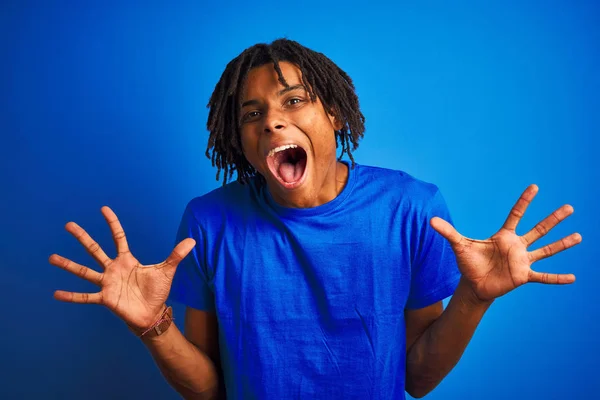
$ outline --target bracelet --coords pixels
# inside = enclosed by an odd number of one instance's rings
[[[172,307],[168,306],[163,310],[158,320],[140,334],[138,330],[133,330],[136,335],[140,338],[145,337],[143,336],[150,337],[158,336],[162,334],[169,328],[171,324],[174,319],[172,316]]]

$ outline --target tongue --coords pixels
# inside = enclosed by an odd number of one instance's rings
[[[281,178],[287,183],[291,183],[297,181],[301,178],[302,174],[302,170],[299,166],[299,163],[282,162],[279,166],[279,170],[278,171]]]

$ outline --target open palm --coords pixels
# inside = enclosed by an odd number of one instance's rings
[[[53,296],[58,300],[77,303],[103,304],[133,328],[143,329],[152,325],[159,317],[169,294],[174,274],[178,264],[193,248],[195,242],[192,238],[185,239],[177,245],[166,260],[158,264],[143,266],[131,253],[122,227],[116,215],[110,208],[105,206],[101,211],[111,230],[117,250],[117,256],[113,259],[109,258],[99,245],[90,236],[86,231],[74,222],[67,223],[65,227],[87,250],[103,269],[101,273],[56,254],[50,255],[49,262],[99,286],[101,290],[95,293],[77,293],[57,290]]]
[[[493,300],[526,283],[533,282],[548,284],[567,284],[575,281],[574,274],[554,274],[537,272],[530,269],[533,263],[567,249],[581,242],[581,235],[575,233],[533,251],[528,251],[528,247],[540,238],[546,235],[549,231],[573,212],[573,208],[569,205],[562,206],[521,237],[514,231],[530,203],[537,193],[538,189],[536,185],[531,185],[523,193],[512,209],[502,228],[487,240],[474,240],[461,235],[447,222],[437,216],[431,220],[431,226],[449,241],[454,251],[459,269],[464,277],[471,285],[476,296],[483,301]]]

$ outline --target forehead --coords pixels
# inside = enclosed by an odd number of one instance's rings
[[[270,94],[275,91],[278,91],[286,87],[279,82],[278,76],[273,63],[270,63],[251,69],[248,73],[246,81],[242,90],[242,99],[245,100]],[[278,63],[282,74],[289,86],[293,86],[302,83],[302,74],[299,68],[295,64],[283,61]]]

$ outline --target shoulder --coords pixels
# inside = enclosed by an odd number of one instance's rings
[[[239,196],[243,194],[249,190],[249,185],[247,184],[243,185],[236,181],[212,190],[204,194],[194,198],[189,202],[189,206],[195,208],[206,206],[223,206],[240,200]]]
[[[426,204],[434,200],[439,194],[439,189],[437,185],[417,178],[405,171],[374,166],[356,165],[356,172],[359,183],[366,190],[376,192],[382,194],[387,193],[397,199],[401,199],[412,204]]]
[[[200,196],[194,198],[188,202],[186,209],[186,213],[194,216],[197,221],[207,221],[215,217],[220,219],[224,216],[229,214],[242,212],[251,208],[256,201],[257,194],[256,183],[252,180],[247,184],[242,184],[236,181],[215,189]]]

